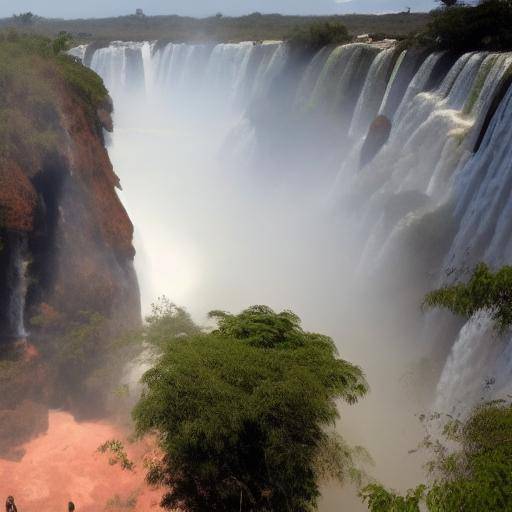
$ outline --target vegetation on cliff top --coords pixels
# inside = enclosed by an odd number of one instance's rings
[[[331,430],[338,415],[337,400],[354,403],[367,392],[367,386],[360,369],[336,357],[334,343],[328,337],[303,331],[298,317],[290,312],[276,313],[266,306],[255,306],[236,315],[213,311],[219,327],[210,334],[189,332],[177,333],[176,325],[184,319],[182,314],[165,309],[151,319],[147,340],[151,344],[154,331],[158,333],[155,345],[162,348],[161,359],[142,379],[147,389],[133,412],[139,436],[152,431],[158,434],[164,455],[160,463],[151,467],[148,476],[149,483],[164,485],[168,490],[161,503],[168,509],[179,507],[189,510],[239,510],[242,503],[242,510],[287,510],[296,512],[314,510],[319,493],[319,479],[329,476],[339,480],[359,475],[354,465],[358,450],[352,449]],[[167,337],[163,336],[166,325],[169,330]]]
[[[431,19],[428,13],[399,13],[380,15],[369,15],[353,14],[337,16],[288,16],[276,14],[263,14],[257,12],[241,17],[213,16],[202,19],[174,16],[123,16],[114,18],[69,20],[57,19],[45,19],[34,16],[28,24],[16,17],[0,20],[0,29],[9,27],[53,37],[61,31],[70,32],[76,40],[83,42],[122,40],[138,41],[147,40],[163,40],[177,42],[235,42],[251,40],[283,40],[296,28],[303,28],[316,23],[332,23],[345,25],[351,35],[370,33],[394,34],[398,36],[403,36],[423,30]]]
[[[346,27],[340,23],[323,22],[325,23],[316,22],[304,27],[296,27],[291,33],[287,40],[291,46],[316,51],[327,45],[338,45],[350,42],[352,39]]]
[[[461,2],[433,12],[433,19],[429,26],[427,33],[435,42],[437,47],[444,50],[463,51],[483,50],[492,51],[502,51],[512,49],[512,0],[482,0],[476,5],[469,5]]]
[[[107,96],[107,92],[100,78],[93,72],[63,53],[69,42],[69,36],[65,33],[54,39],[37,36],[8,32],[0,34],[0,158],[9,158],[31,169],[40,162],[42,158],[56,148],[59,142],[60,117],[60,106],[64,95],[69,91],[81,101],[85,110],[92,116]]]
[[[477,4],[454,0],[442,0],[443,6],[431,12],[431,19],[425,28],[419,31],[411,31],[409,36],[403,44],[404,47],[411,46],[429,47],[433,50],[446,50],[456,52],[485,51],[507,51],[512,49],[512,0],[480,0]]]

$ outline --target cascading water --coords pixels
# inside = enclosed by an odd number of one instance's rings
[[[483,260],[495,266],[511,263],[512,153],[512,90],[506,91],[512,62],[511,54],[471,53],[457,57],[357,44],[322,49],[314,56],[298,55],[281,43],[200,45],[147,43],[114,43],[93,53],[89,65],[103,77],[114,98],[116,128],[109,153],[124,183],[124,199],[139,230],[138,267],[145,304],[160,293],[168,293],[198,316],[213,308],[236,310],[253,302],[295,309],[311,328],[329,332],[341,340],[369,338],[366,358],[360,362],[371,376],[382,371],[383,362],[374,358],[376,338],[391,344],[399,337],[403,353],[413,344],[409,360],[429,351],[412,340],[432,337],[431,324],[418,312],[423,293],[444,283],[446,268],[469,266]],[[490,346],[488,320],[481,316],[466,324],[455,339],[443,341],[451,351],[438,384],[436,407],[447,409],[476,400],[493,377],[500,392],[511,372],[509,340]],[[343,354],[350,359],[361,360],[361,342],[343,342]],[[365,160],[360,156],[373,136],[377,142]],[[365,331],[369,314],[376,326]],[[387,364],[402,371],[391,356]],[[75,56],[86,55],[85,49],[76,49]],[[506,90],[495,112],[497,97]],[[383,126],[390,131],[384,136],[378,132]],[[381,124],[372,123],[380,115]]]
[[[9,246],[11,247],[7,269],[7,279],[6,281],[8,293],[7,314],[7,331],[11,339],[18,340],[24,339],[27,335],[24,320],[25,301],[27,290],[27,268],[28,264],[27,255],[27,241],[25,236],[21,234],[11,234],[9,237]]]
[[[510,162],[508,132],[505,128],[512,111],[509,95],[504,99],[478,152],[472,155],[473,147],[491,103],[512,62],[511,55],[474,53],[460,56],[432,90],[433,73],[445,55],[440,53],[423,56],[397,52],[392,48],[382,50],[362,43],[333,48],[322,49],[303,70],[301,79],[288,87],[294,111],[318,111],[325,117],[338,116],[340,125],[345,125],[344,139],[339,142],[347,149],[340,159],[341,170],[338,177],[338,201],[357,192],[364,200],[358,209],[359,229],[364,232],[360,272],[380,267],[396,241],[413,221],[454,199],[457,203],[454,215],[459,226],[445,264],[463,265],[467,245],[486,248],[474,251],[471,263],[483,259],[497,265],[509,261],[507,250],[507,211],[503,209],[509,195],[508,169]],[[93,53],[90,66],[103,77],[119,108],[123,108],[120,96],[133,90],[134,84],[147,102],[161,106],[163,101],[176,110],[185,105],[200,105],[199,109],[221,108],[233,115],[230,122],[218,128],[228,134],[227,125],[235,126],[242,120],[250,125],[245,114],[257,100],[271,100],[273,89],[292,59],[285,45],[244,43],[236,44],[202,45],[143,43],[114,43]],[[379,112],[388,117],[392,127],[389,140],[362,173],[353,166],[370,122]],[[398,196],[413,193],[416,198],[391,224],[385,216],[385,207]],[[394,97],[399,88],[404,91],[398,104]],[[478,205],[487,205],[481,213]]]

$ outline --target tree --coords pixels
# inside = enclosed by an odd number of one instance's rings
[[[166,346],[176,338],[190,336],[199,334],[203,331],[196,325],[187,311],[173,303],[165,296],[161,296],[151,307],[151,314],[147,317],[143,335],[146,341],[159,351],[165,350]]]
[[[512,510],[512,405],[503,401],[496,401],[476,407],[466,420],[451,419],[444,425],[443,438],[445,443],[427,438],[424,445],[432,451],[434,457],[427,466],[433,480],[430,485],[421,485],[402,496],[385,488],[379,484],[372,484],[363,489],[361,496],[368,505],[371,512],[419,512],[424,509],[433,512],[450,512],[457,511],[472,512]]]
[[[23,25],[30,25],[34,24],[38,17],[31,12],[24,12],[26,13],[21,13],[17,15],[13,15],[14,20],[18,23],[22,24]]]
[[[344,44],[352,40],[347,29],[343,24],[335,22],[314,22],[305,27],[295,28],[287,40],[292,47],[300,47],[315,51],[325,46],[333,44]]]
[[[361,450],[349,448],[344,440],[329,431],[338,416],[337,399],[353,404],[367,392],[367,384],[360,369],[336,357],[336,350],[331,338],[303,331],[297,316],[290,312],[276,313],[266,306],[254,306],[237,315],[216,311],[210,315],[219,322],[215,332],[169,337],[165,344],[159,338],[156,345],[162,347],[162,354],[157,364],[142,377],[146,390],[133,412],[138,436],[156,432],[164,455],[159,463],[151,466],[147,476],[149,483],[165,485],[168,490],[162,500],[162,506],[171,509],[202,511],[281,511],[298,512],[315,510],[319,480],[328,476],[341,480],[359,475],[354,464]],[[164,314],[156,323],[167,321]],[[146,336],[151,343],[151,333]]]
[[[21,25],[28,26],[34,25],[37,21],[41,19],[41,17],[31,12],[23,12],[19,14],[13,14],[13,19],[16,23]]]
[[[55,56],[70,49],[73,38],[71,34],[65,31],[61,31],[58,35],[52,42],[52,49]]]
[[[454,6],[458,4],[458,0],[436,0],[440,3],[446,8],[449,8]]]
[[[467,283],[458,283],[450,286],[446,286],[427,294],[424,300],[424,307],[444,307],[456,314],[469,318],[479,310],[487,310],[495,322],[499,330],[504,330],[512,324],[512,266],[505,266],[493,273],[486,264],[480,263],[476,267]]]
[[[475,6],[457,3],[449,8],[432,11],[432,20],[425,35],[441,50],[465,51],[481,50],[496,51],[504,51],[512,49],[512,32],[510,28],[512,24],[512,0],[486,0]]]

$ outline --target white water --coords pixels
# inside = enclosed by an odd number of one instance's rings
[[[408,424],[413,408],[430,406],[414,397],[409,405],[388,401],[404,394],[401,378],[422,356],[433,357],[427,340],[434,338],[434,322],[426,322],[418,307],[425,292],[445,282],[445,269],[486,261],[496,266],[511,263],[512,203],[512,91],[504,98],[476,154],[473,150],[493,99],[511,63],[511,55],[464,54],[426,91],[443,54],[432,54],[419,63],[409,56],[358,44],[324,50],[297,71],[285,46],[279,44],[167,45],[117,43],[95,52],[90,66],[102,75],[115,101],[115,130],[109,152],[124,186],[123,199],[136,226],[137,264],[145,310],[153,299],[164,292],[202,321],[208,309],[219,308],[236,311],[256,302],[295,310],[304,320],[306,327],[333,335],[340,344],[342,356],[362,364],[373,386],[367,422],[356,417],[353,438],[367,446],[407,442],[386,437],[368,420],[374,413],[399,427]],[[489,342],[489,322],[483,316],[466,323],[456,338],[441,340],[452,348],[437,386],[435,407],[446,410],[480,400],[503,392],[512,370],[512,350],[507,339]],[[360,151],[369,125],[379,112],[392,121],[390,138],[371,163],[359,170]],[[390,467],[411,468],[407,479],[392,485],[414,485],[414,467],[403,453],[385,453],[389,467],[381,467],[383,478],[390,478]]]
[[[11,260],[9,264],[7,285],[10,290],[8,309],[8,315],[11,332],[9,334],[14,338],[19,339],[23,339],[27,336],[24,319],[25,301],[27,290],[27,278],[26,273],[28,264],[27,257],[27,243],[26,238],[22,235],[12,235],[9,241],[9,245],[11,248]]]

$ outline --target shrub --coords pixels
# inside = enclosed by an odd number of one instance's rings
[[[291,35],[287,38],[287,42],[293,47],[301,48],[315,51],[327,45],[333,45],[344,44],[351,41],[351,38],[346,27],[340,23],[334,22],[315,22],[305,27],[295,28]]]
[[[386,489],[379,484],[372,484],[363,489],[361,496],[368,505],[371,512],[419,512],[424,509],[433,512],[450,512],[457,511],[472,512],[512,510],[512,405],[502,401],[496,401],[476,407],[466,420],[451,419],[444,425],[442,441],[432,441],[429,437],[425,441],[425,446],[433,451],[433,458],[427,466],[433,481],[428,485],[420,485],[403,496]]]
[[[477,50],[498,51],[512,50],[512,0],[485,0],[474,6],[464,4],[434,11],[432,21],[429,25],[427,33],[439,49],[464,52]]]
[[[478,311],[487,310],[491,315],[500,331],[512,325],[512,266],[505,266],[493,273],[486,264],[480,263],[474,270],[467,283],[459,283],[436,290],[427,294],[424,301],[424,307],[444,307],[456,314],[469,318]]]

